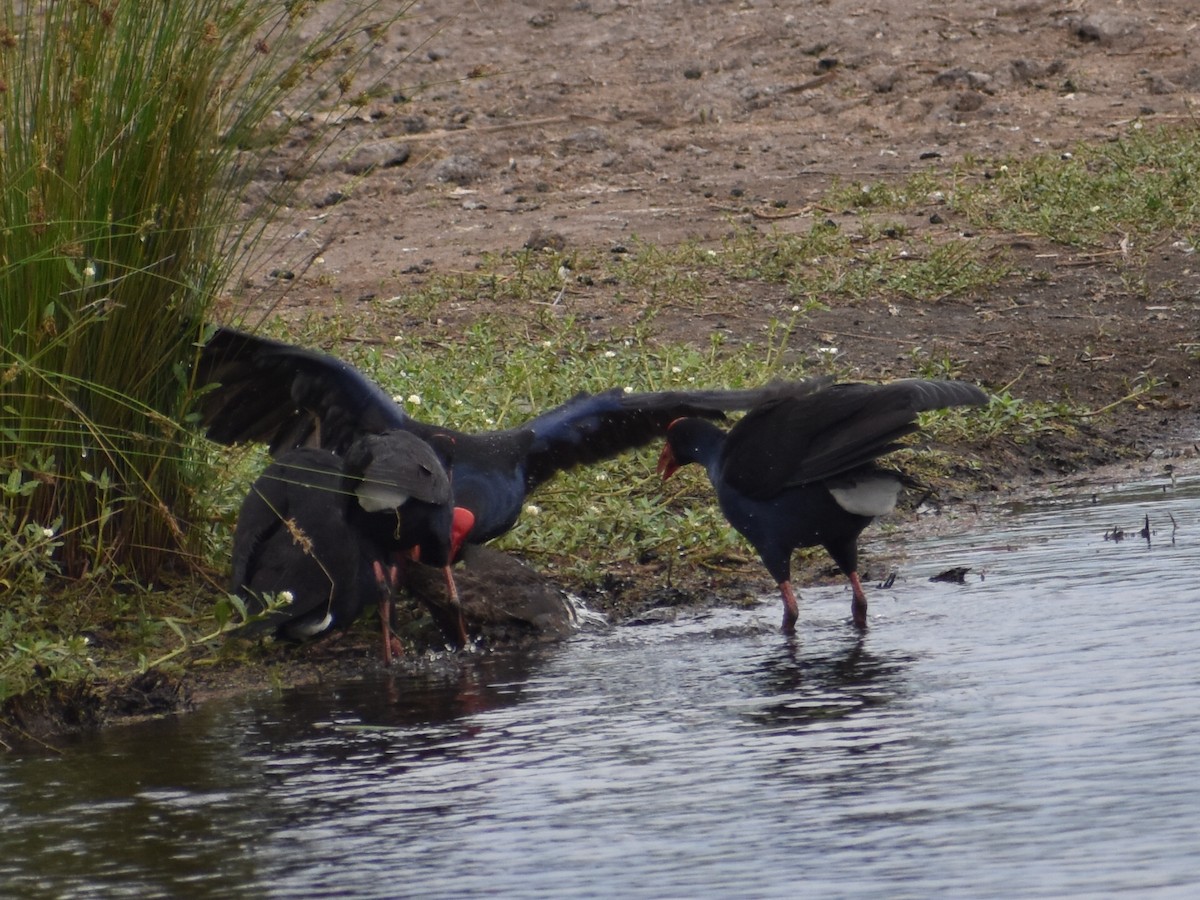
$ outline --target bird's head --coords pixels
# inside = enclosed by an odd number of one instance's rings
[[[667,437],[657,463],[656,470],[664,481],[670,478],[684,463],[679,460],[673,445],[673,436],[677,426],[686,421],[686,418],[677,418],[670,423],[667,428]]]
[[[722,430],[708,420],[694,417],[685,417],[674,420],[667,428],[665,444],[658,460],[657,471],[664,481],[672,476],[679,468],[692,463],[699,463],[706,466],[715,461],[720,451],[725,434]]]

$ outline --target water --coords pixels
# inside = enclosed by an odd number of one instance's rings
[[[194,715],[110,731],[53,755],[0,759],[0,895],[18,897],[879,897],[1195,896],[1200,886],[1200,729],[1194,715],[1200,683],[1200,480],[1126,488],[1038,504],[950,537],[912,540],[896,586],[872,589],[872,630],[860,641],[848,625],[849,593],[839,588],[804,591],[798,640],[778,635],[779,601],[670,623],[590,634],[530,657],[484,656],[464,671],[435,663],[421,676],[387,676],[212,703]],[[928,577],[952,565],[971,566],[965,585],[930,583]],[[1135,535],[1147,514],[1155,531],[1149,543]],[[1114,524],[1126,529],[1123,542],[1103,539]]]

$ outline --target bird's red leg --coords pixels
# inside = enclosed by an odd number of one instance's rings
[[[854,624],[859,630],[865,631],[867,627],[867,611],[868,605],[866,596],[857,573],[852,571],[848,576],[853,591],[852,608],[852,616]]]
[[[392,600],[392,593],[394,582],[394,567],[390,567],[386,573],[383,564],[376,559],[373,563],[373,569],[380,592],[379,605],[379,611],[383,641],[383,662],[385,666],[390,666],[392,661],[391,631],[390,625]]]
[[[465,624],[463,612],[451,566],[447,565],[444,569],[449,599],[457,613],[457,617],[460,645],[466,647],[469,643],[469,639]]]
[[[783,581],[779,585],[784,606],[784,613],[781,630],[785,634],[794,634],[798,615],[798,604],[790,582],[791,581]]]
[[[380,591],[379,609],[383,642],[383,664],[390,667],[394,655],[403,655],[403,647],[391,631],[392,605],[392,598],[399,580],[399,567],[395,564],[390,565],[385,569],[382,563],[377,560],[373,562],[373,569]]]

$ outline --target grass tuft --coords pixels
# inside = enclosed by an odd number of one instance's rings
[[[297,35],[310,6],[253,0],[150,4],[74,2],[37,4],[7,1],[1,9],[4,36],[0,46],[0,324],[0,465],[26,474],[29,488],[13,500],[17,531],[62,520],[57,558],[72,577],[120,566],[149,578],[171,560],[195,555],[192,498],[205,473],[183,426],[190,387],[188,365],[212,300],[261,231],[267,209],[248,219],[239,215],[241,172],[255,161],[246,150],[285,95],[301,110],[346,82],[372,42],[347,27],[374,4],[359,5],[315,40],[304,44]]]

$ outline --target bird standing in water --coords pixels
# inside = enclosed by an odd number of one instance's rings
[[[682,465],[699,462],[706,470],[727,521],[753,545],[780,590],[784,608],[782,631],[794,633],[799,607],[790,580],[790,558],[797,547],[823,546],[852,585],[852,619],[859,630],[867,628],[867,599],[857,572],[858,537],[874,518],[892,511],[905,480],[901,474],[878,467],[874,461],[901,446],[896,441],[917,430],[917,414],[926,410],[987,403],[987,394],[965,382],[911,379],[880,385],[851,383],[834,385],[799,396],[779,397],[755,407],[727,432],[704,419],[684,418],[670,424],[657,469],[665,481]]]

